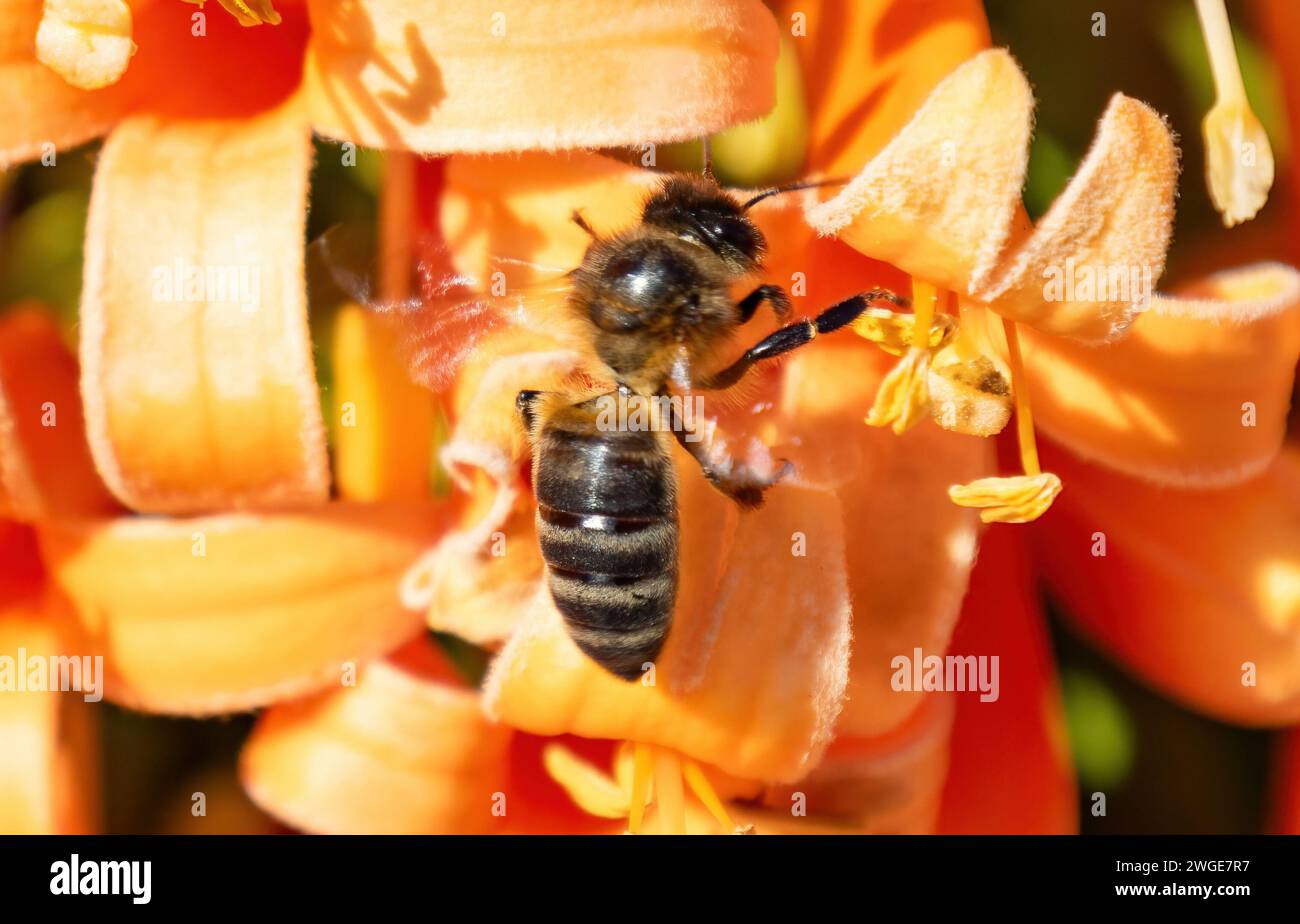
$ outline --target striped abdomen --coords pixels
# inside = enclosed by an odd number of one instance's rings
[[[675,602],[677,574],[677,528],[674,471],[661,434],[653,431],[599,430],[581,406],[567,409],[543,425],[536,441],[534,484],[537,502],[537,531],[552,596],[577,647],[605,669],[624,679],[635,679],[659,653],[668,634]]]

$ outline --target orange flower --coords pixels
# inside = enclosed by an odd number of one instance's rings
[[[629,685],[606,675],[576,649],[544,587],[513,397],[522,388],[562,387],[584,364],[561,338],[510,329],[482,342],[445,397],[453,428],[439,454],[459,486],[455,500],[432,501],[422,477],[433,426],[432,400],[395,375],[391,338],[354,305],[340,312],[332,344],[341,421],[330,473],[305,321],[301,241],[310,127],[357,142],[431,153],[653,143],[704,134],[769,107],[776,46],[771,19],[757,3],[630,5],[621,21],[575,0],[573,31],[554,43],[554,20],[521,3],[447,7],[436,34],[414,0],[235,6],[244,17],[281,23],[242,31],[219,15],[191,70],[211,96],[166,93],[167,23],[180,5],[133,3],[128,34],[119,13],[92,62],[125,71],[103,90],[75,90],[49,68],[91,84],[59,51],[59,4],[48,4],[47,65],[0,42],[0,69],[55,106],[33,123],[65,145],[115,125],[101,156],[89,225],[81,349],[85,424],[48,434],[31,423],[41,398],[79,415],[73,365],[52,334],[0,328],[0,495],[6,515],[34,523],[49,584],[72,604],[69,644],[104,653],[108,698],[140,709],[205,714],[267,706],[241,756],[240,780],[259,807],[305,831],[1070,831],[1076,825],[1057,694],[1021,534],[992,526],[963,608],[980,533],[977,519],[1021,521],[1039,519],[1037,568],[1075,607],[1074,618],[1153,682],[1200,707],[1245,722],[1295,721],[1297,563],[1286,517],[1296,507],[1294,452],[1279,452],[1300,335],[1300,282],[1289,268],[1263,264],[1209,278],[1176,297],[1067,284],[1058,299],[1044,293],[1043,273],[1071,266],[1137,265],[1160,277],[1172,214],[1177,152],[1162,119],[1138,101],[1116,96],[1075,179],[1035,227],[1018,207],[1033,105],[1027,82],[1007,53],[991,50],[979,3],[888,0],[774,12],[802,66],[782,79],[806,92],[804,174],[858,172],[838,195],[773,197],[752,212],[774,246],[765,278],[789,287],[803,315],[877,285],[913,295],[911,314],[868,313],[851,336],[830,337],[747,381],[743,407],[720,416],[729,444],[792,459],[797,475],[745,514],[706,485],[691,459],[678,459],[682,578],[672,634],[651,675]],[[576,265],[589,241],[569,217],[576,206],[600,233],[630,224],[654,174],[596,154],[525,153],[447,159],[435,223],[460,271],[484,279],[492,252],[561,268]],[[384,296],[399,298],[424,217],[411,204],[429,171],[400,152],[389,157],[382,213]],[[898,687],[898,656],[949,653],[1005,657],[1004,683],[993,699]],[[38,797],[35,830],[76,826],[57,757],[0,771]],[[247,267],[259,284],[252,312],[233,297],[175,297],[176,267]],[[480,691],[430,643],[398,594],[434,627],[494,651]],[[1007,424],[1015,401],[1024,475],[993,480],[989,436]],[[14,721],[49,753],[61,721],[43,700]],[[233,41],[276,47],[261,81],[229,68]],[[0,640],[36,638],[55,617],[0,617]],[[996,767],[1033,768],[1035,786],[1008,794]],[[36,156],[40,134],[5,140],[7,121],[0,152]],[[50,478],[41,458],[68,459],[77,486]],[[1051,441],[1040,470],[1030,404]],[[59,361],[24,372],[34,342]],[[15,28],[36,30],[36,4],[22,3]],[[1227,508],[1233,524],[1212,529],[1208,517]],[[115,502],[163,517],[122,517]]]

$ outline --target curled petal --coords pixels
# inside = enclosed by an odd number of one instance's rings
[[[94,469],[86,442],[77,378],[76,361],[64,343],[53,318],[34,305],[18,306],[0,318],[0,513],[27,520],[43,516],[104,513],[117,508]]]
[[[1289,724],[1300,720],[1300,453],[1289,447],[1257,478],[1227,489],[1207,491],[1166,488],[1110,472],[1048,447],[1044,457],[1069,485],[1052,515],[1035,528],[1037,562],[1070,619],[1114,657],[1165,694],[1226,721],[1255,725]]]
[[[1122,336],[1150,297],[1161,274],[1172,231],[1179,156],[1171,132],[1160,116],[1147,106],[1122,94],[1114,95],[1101,119],[1092,146],[1069,184],[1023,242],[1008,255],[988,277],[973,280],[970,293],[1006,317],[1045,332],[1094,341],[1112,340]]]
[[[305,74],[313,123],[322,133],[367,145],[439,153],[620,146],[694,138],[765,114],[774,104],[778,34],[771,15],[758,0],[679,0],[647,6],[631,0],[573,0],[540,6],[527,0],[500,0],[442,5],[432,17],[425,4],[414,0],[369,0],[343,4],[328,0],[309,0],[313,34]]]
[[[1300,273],[1279,264],[1261,264],[1216,274],[1183,291],[1179,297],[1157,296],[1127,338],[1102,350],[1022,331],[1022,343],[1036,421],[1045,433],[1077,454],[1132,475],[1188,487],[1231,484],[1256,475],[1268,465],[1283,441],[1300,343]]]
[[[427,611],[430,626],[483,645],[502,641],[513,631],[536,590],[543,571],[522,469],[529,459],[524,431],[514,401],[521,389],[547,390],[561,387],[579,366],[579,357],[565,350],[537,351],[546,345],[535,337],[508,332],[486,341],[459,379],[452,403],[457,422],[440,458],[468,499],[460,527],[423,555],[403,579],[402,594],[405,605]]]
[[[745,779],[796,780],[815,764],[828,743],[847,680],[849,611],[839,507],[830,491],[785,486],[770,493],[764,507],[745,515],[745,541],[737,542],[735,505],[714,492],[684,458],[679,464],[682,530],[681,581],[674,621],[666,647],[652,670],[635,683],[618,680],[587,659],[571,641],[547,592],[542,588],[525,622],[497,658],[485,686],[488,709],[503,722],[539,734],[572,734],[663,745]],[[800,535],[807,555],[797,556]]]
[[[395,590],[404,568],[446,528],[447,511],[433,505],[366,505],[337,503],[308,512],[267,515],[236,514],[190,519],[133,519],[43,522],[40,526],[42,551],[53,579],[72,601],[91,644],[105,655],[106,697],[120,704],[147,711],[187,714],[211,714],[249,709],[336,683],[347,665],[373,658],[421,631],[420,618],[402,609]]]
[[[1092,147],[1072,181],[1036,227],[1031,227],[1018,202],[1028,158],[1032,100],[1025,77],[1008,53],[994,49],[975,56],[938,85],[913,118],[840,194],[810,209],[808,219],[820,233],[838,235],[856,249],[942,287],[970,295],[1007,317],[1047,332],[1098,341],[1120,337],[1150,296],[1162,269],[1171,231],[1179,157],[1170,132],[1158,115],[1137,101],[1117,93],[1103,115]]]
[[[513,804],[507,780],[511,730],[488,721],[481,712],[478,694],[459,683],[444,656],[418,639],[396,659],[372,662],[360,671],[354,685],[271,708],[261,716],[240,757],[240,776],[251,797],[262,809],[298,829],[312,833],[419,834],[442,833],[488,833],[499,831],[524,807]]]
[[[1034,521],[1044,514],[1061,491],[1062,481],[1055,474],[1045,472],[1037,474],[1006,477],[993,477],[981,479],[962,485],[954,485],[949,488],[949,496],[954,503],[961,506],[979,508],[982,522],[1021,523]]]
[[[1027,81],[1013,58],[1003,50],[983,51],[950,73],[933,91],[913,117],[837,196],[810,209],[808,221],[822,234],[834,234],[863,253],[895,265],[942,288],[962,292],[983,282],[992,272],[1012,232],[1027,165],[1033,102]]]
[[[328,461],[307,323],[302,239],[311,151],[310,134],[294,104],[242,123],[213,120],[176,123],[135,116],[117,128],[100,155],[88,221],[81,347],[87,428],[97,466],[114,494],[134,509],[170,513],[325,501],[329,487]]]
[[[96,707],[80,691],[56,692],[10,689],[0,692],[0,740],[5,744],[0,756],[0,832],[7,834],[57,834],[92,833],[98,826],[98,756],[91,710]],[[49,603],[34,595],[0,601],[0,657],[10,662],[9,672],[19,669],[20,648],[33,658],[82,657],[89,653],[68,642],[73,635],[61,631]],[[0,546],[0,554],[7,554],[11,549]]]

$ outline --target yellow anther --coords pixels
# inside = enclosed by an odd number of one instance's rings
[[[872,426],[891,426],[895,434],[902,434],[925,418],[929,412],[929,391],[928,378],[930,359],[930,351],[911,348],[907,352],[881,382],[875,401],[866,418],[866,423]]]
[[[282,19],[269,0],[218,0],[221,6],[242,25],[248,27],[265,24],[278,25]],[[203,7],[207,0],[187,0],[185,1]]]
[[[901,353],[901,359],[883,379],[866,421],[870,426],[890,426],[896,434],[902,434],[929,415],[929,369],[934,352],[951,340],[955,332],[951,319],[935,324],[939,292],[935,286],[913,278],[912,289],[913,316],[909,330],[902,324],[885,324],[879,315],[867,317],[854,328],[891,352]]]
[[[1225,225],[1229,227],[1253,218],[1266,201],[1274,179],[1274,162],[1268,138],[1247,99],[1226,11],[1223,0],[1195,0],[1216,86],[1216,101],[1203,120],[1202,128],[1206,152],[1206,177],[1211,198]]]
[[[576,805],[592,816],[614,819],[628,817],[630,808],[627,791],[619,786],[610,776],[583,760],[561,745],[552,743],[543,748],[542,759],[545,770],[567,793]]]
[[[961,506],[980,508],[983,522],[1025,523],[1035,520],[1048,510],[1062,488],[1062,483],[1056,474],[1042,472],[1039,463],[1031,410],[1016,324],[1003,318],[1003,328],[1006,336],[1016,411],[1018,441],[1023,474],[1006,478],[995,477],[980,479],[965,485],[954,485],[948,489],[952,501]]]
[[[117,82],[125,72],[136,47],[132,39],[132,18],[130,8],[124,0],[45,0],[35,40],[36,54],[39,61],[72,86],[84,90],[96,90]]]
[[[965,485],[955,485],[949,488],[949,495],[953,502],[961,506],[981,508],[981,520],[986,523],[996,522],[1015,523],[1031,522],[1041,516],[1050,506],[1062,487],[1060,479],[1054,473],[1040,473],[1001,478],[995,477],[980,479]]]
[[[873,343],[892,355],[901,356],[909,350],[915,338],[916,319],[912,314],[892,311],[880,308],[870,308],[850,325],[856,334]],[[932,351],[946,347],[956,336],[957,326],[953,318],[941,314],[932,321],[926,347]]]
[[[980,355],[973,360],[953,362],[931,369],[929,377],[931,416],[940,427],[954,432],[987,437],[1001,432],[1009,422],[1012,404],[1011,390],[1007,381],[989,358]]]

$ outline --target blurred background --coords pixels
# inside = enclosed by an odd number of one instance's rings
[[[1074,171],[1092,135],[1094,120],[1112,93],[1121,89],[1167,115],[1182,144],[1183,172],[1175,236],[1161,289],[1232,264],[1275,258],[1300,265],[1300,199],[1291,154],[1296,126],[1288,127],[1285,88],[1290,81],[1292,120],[1300,103],[1300,35],[1269,29],[1266,0],[1228,2],[1249,97],[1273,144],[1278,173],[1271,199],[1256,219],[1228,232],[1213,210],[1204,186],[1200,121],[1214,99],[1208,60],[1191,0],[1052,0],[985,0],[994,44],[1009,47],[1029,76],[1039,104],[1025,201],[1031,216],[1043,213]],[[1246,833],[1267,830],[1273,733],[1223,725],[1186,711],[1130,679],[1066,629],[1059,614],[1069,601],[1048,601],[1081,794],[1105,789],[1109,802],[1106,817],[1095,818],[1082,798],[1079,812],[1083,833]],[[234,773],[237,750],[252,725],[251,716],[199,721],[130,714],[104,704],[104,819],[109,832],[184,831],[272,831],[278,828],[242,797]],[[57,310],[70,342],[75,342],[82,259],[82,240],[97,144],[60,154],[55,168],[30,165],[0,175],[0,312],[25,299],[36,299]],[[312,182],[308,240],[337,224],[374,226],[381,163],[377,154],[358,151],[360,169],[344,168],[335,146],[322,141]],[[335,295],[324,285],[312,285],[314,341],[323,344]],[[204,790],[220,811],[195,819],[187,812],[190,791]],[[323,400],[331,387],[327,354],[317,353]],[[1090,35],[1096,12],[1106,14],[1106,36]],[[160,815],[159,805],[180,806],[172,816]],[[161,792],[175,792],[177,799],[157,799]]]

